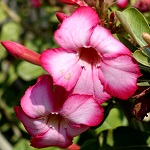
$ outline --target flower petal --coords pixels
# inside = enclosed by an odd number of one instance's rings
[[[91,47],[95,48],[100,55],[104,57],[117,57],[119,55],[124,54],[131,55],[131,54],[128,48],[126,47],[119,41],[113,37],[109,30],[105,29],[104,27],[98,26],[96,27],[95,27],[94,31],[91,37],[90,42]]]
[[[137,64],[133,58],[127,55],[123,55],[116,58],[110,59],[105,59],[101,64],[99,71],[99,78],[102,82],[103,85],[104,83],[104,89],[112,96],[119,97],[117,98],[123,99],[127,99],[132,95],[133,95],[137,88],[137,78],[141,75]]]
[[[104,111],[102,107],[91,97],[93,96],[81,95],[72,95],[66,100],[60,112],[62,116],[64,116],[68,121],[73,123],[75,124],[82,125],[93,126],[97,125],[102,121],[103,117],[103,111]]]
[[[44,133],[48,131],[49,129],[49,128],[46,124],[44,120],[45,119],[40,118],[42,119],[34,119],[30,117],[25,114],[20,106],[16,106],[14,109],[15,112],[17,117],[23,124],[26,129],[29,133],[30,134],[33,136],[36,136]]]
[[[73,94],[78,94],[93,95],[93,96],[98,103],[101,104],[110,98],[110,96],[104,89],[102,84],[101,83],[101,82],[98,77],[98,69],[93,66],[94,67],[90,66],[89,67],[83,68],[82,72],[73,90],[72,91]]]
[[[89,95],[93,95],[93,85],[92,74],[92,70],[90,65],[89,67],[83,68],[80,76],[79,77],[79,78],[73,90],[73,93],[76,94],[82,94]]]
[[[68,91],[72,89],[76,83],[80,74],[82,69],[81,68],[80,64],[77,63],[79,59],[77,55],[73,53],[69,53],[65,52],[65,50],[61,48],[57,49],[55,49],[44,51],[41,55],[41,60],[43,68],[52,75],[54,83],[54,84],[62,86]]]
[[[105,102],[107,100],[111,98],[111,96],[105,91],[104,87],[98,77],[98,70],[100,69],[93,67],[92,75],[93,85],[93,94],[95,99],[96,99],[99,104],[101,104]]]
[[[69,122],[69,123],[66,129],[67,129],[67,132],[69,136],[73,137],[77,136],[82,133],[89,129],[90,127],[91,126],[83,125],[79,125],[72,123]]]
[[[99,20],[96,12],[93,8],[89,7],[80,7],[76,9],[72,15],[64,20],[60,27],[55,33],[55,39],[60,46],[61,47],[68,50],[68,51],[75,52],[76,52],[78,48],[83,47],[89,44],[89,39],[93,31],[93,28],[97,25]]]
[[[31,141],[31,145],[34,147],[38,148],[42,148],[50,146],[57,146],[63,148],[65,148],[71,145],[72,144],[72,140],[73,138],[68,135],[66,129],[66,127],[64,127],[64,122],[62,121],[59,122],[59,120],[55,120],[54,125],[53,123],[53,128],[51,128],[44,134],[43,135],[34,137]]]
[[[48,114],[53,111],[53,103],[52,86],[52,81],[50,77],[51,76],[46,75],[41,77],[40,77],[35,85],[27,89],[27,90],[21,100],[21,106],[24,112],[29,116],[33,118],[37,118]]]

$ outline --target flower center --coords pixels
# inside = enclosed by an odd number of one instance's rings
[[[51,128],[53,130],[60,130],[60,127],[66,128],[67,123],[63,117],[58,113],[56,112],[52,112],[52,113],[47,116],[46,117],[46,121],[45,119],[47,126],[48,124],[49,128]]]
[[[91,66],[95,66],[96,67],[100,66],[101,57],[95,49],[91,47],[86,48],[84,47],[80,48],[78,51],[79,57],[81,61],[81,66],[85,68],[89,66],[90,65]]]

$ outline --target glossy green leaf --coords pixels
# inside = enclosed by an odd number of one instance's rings
[[[117,36],[120,41],[132,52],[133,52],[138,49],[124,37],[118,34]]]
[[[25,80],[28,81],[35,79],[39,76],[43,74],[44,73],[44,69],[43,71],[42,67],[37,66],[29,63],[25,61],[24,61],[20,63],[17,69],[17,71],[20,77]]]
[[[136,50],[133,54],[133,56],[137,61],[143,65],[150,67],[150,58],[143,53],[142,52],[141,50]]]
[[[91,140],[86,140],[86,142],[82,145],[80,150],[97,150],[99,148],[99,144],[97,139],[89,139]]]
[[[146,20],[142,14],[143,13],[140,13],[137,9],[133,8],[129,8],[121,12],[120,11],[116,11],[116,15],[118,19],[121,23],[122,25],[125,29],[139,45],[142,47],[147,45],[145,41],[144,41],[142,37],[142,33],[145,32],[150,33],[150,29]]]
[[[122,126],[126,126],[127,124],[127,119],[125,118],[120,110],[116,108],[112,108],[110,111],[108,116],[104,122],[100,127],[96,129],[96,132],[99,134],[101,131],[109,129],[115,129],[117,127]],[[116,119],[111,119],[114,118]]]
[[[150,47],[146,47],[144,48],[143,49],[144,53],[150,58]]]
[[[148,137],[149,139],[149,134],[141,131],[139,130],[134,129],[130,127],[119,127],[113,130],[106,130],[102,132],[99,136],[100,148],[102,150],[125,150],[129,149],[136,150],[141,150],[149,148],[147,145]],[[109,144],[110,142],[111,144],[111,145]]]

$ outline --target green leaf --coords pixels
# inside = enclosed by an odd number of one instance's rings
[[[97,140],[98,139],[88,139],[90,140],[86,140],[86,142],[81,146],[81,150],[95,150],[99,148],[99,144]]]
[[[144,53],[150,58],[150,47],[146,47],[144,48],[143,49]]]
[[[113,130],[106,130],[102,132],[99,136],[100,149],[103,150],[128,150],[126,149],[135,150],[144,150],[149,148],[148,146],[148,142],[149,134],[129,127],[119,127]]]
[[[2,27],[1,36],[0,40],[7,40],[18,41],[21,31],[21,29],[20,25],[14,22],[10,22],[12,21],[5,23],[6,24]]]
[[[14,147],[13,150],[35,150],[30,146],[30,142],[29,141],[25,139],[21,139]]]
[[[101,131],[109,129],[114,129],[120,126],[126,126],[127,124],[127,119],[125,118],[120,110],[116,108],[112,108],[110,111],[108,116],[104,122],[100,127],[96,129],[96,132],[99,134]]]
[[[116,15],[118,19],[121,23],[122,25],[125,29],[138,44],[142,47],[147,45],[145,41],[144,41],[142,37],[142,33],[145,32],[150,34],[150,29],[146,20],[142,14],[143,13],[141,13],[135,8],[129,8],[121,12],[120,11],[116,11]]]
[[[28,81],[35,79],[39,76],[43,74],[44,72],[44,70],[40,67],[29,63],[25,61],[22,61],[19,65],[17,69],[17,71],[20,77],[25,80]]]
[[[130,49],[131,52],[133,52],[138,49],[124,37],[119,34],[117,34],[118,39],[129,49]]]
[[[140,63],[145,66],[146,66],[150,67],[150,58],[146,55],[140,50],[136,50],[133,54],[133,57]]]
[[[19,140],[17,144],[14,146],[13,150],[40,150],[38,148],[34,148],[30,146],[30,141],[25,139],[20,139],[22,140]],[[48,147],[46,148],[41,148],[41,150],[65,150],[57,147]]]

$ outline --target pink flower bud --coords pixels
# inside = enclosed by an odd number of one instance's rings
[[[118,7],[122,9],[125,9],[126,8],[128,4],[128,0],[117,0],[116,2]]]
[[[17,57],[17,58],[25,60],[33,64],[41,66],[41,63],[39,59],[40,58],[40,54],[37,53],[29,49],[18,43],[10,41],[2,41],[1,43],[6,50],[12,55],[15,57]]]
[[[60,12],[56,12],[56,16],[59,21],[62,22],[65,18],[69,17],[65,14]]]
[[[31,5],[36,8],[39,8],[41,5],[41,1],[39,0],[31,0]]]
[[[87,6],[87,4],[81,0],[57,0],[60,2],[71,5],[76,5],[83,6]]]

